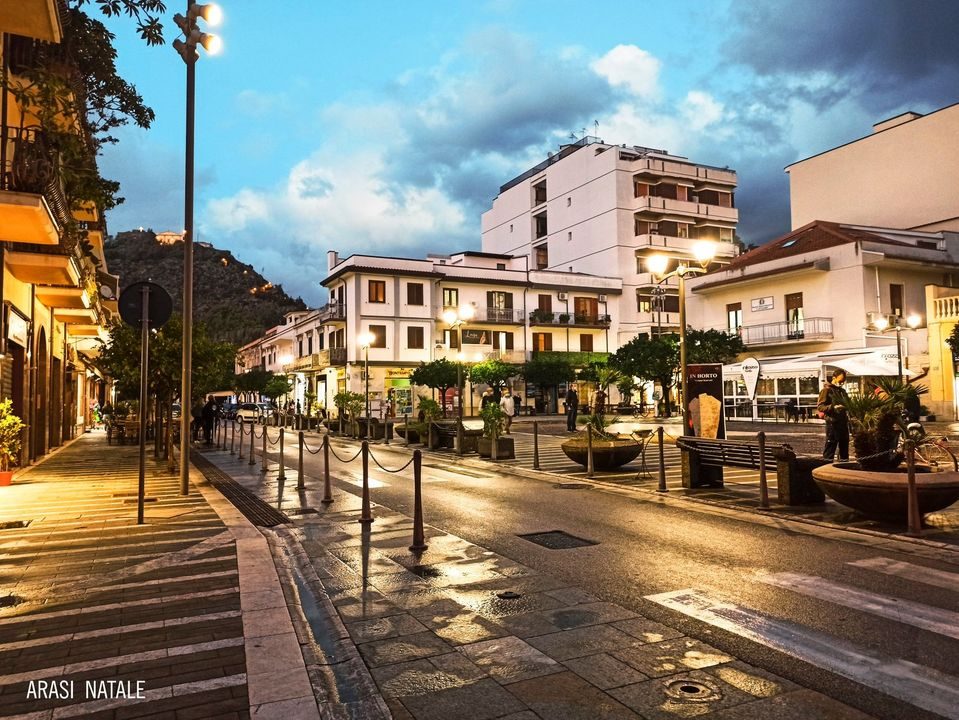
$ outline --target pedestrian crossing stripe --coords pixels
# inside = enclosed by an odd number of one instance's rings
[[[847,565],[875,571],[928,585],[939,587],[959,592],[959,574],[937,570],[883,557],[877,557],[848,562]]]

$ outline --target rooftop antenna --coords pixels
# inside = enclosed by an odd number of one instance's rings
[[[574,141],[577,139],[575,134],[574,132],[570,132],[569,139],[574,140]]]
[[[594,135],[598,136],[599,124],[598,120],[594,120]]]
[[[584,126],[582,129],[581,128],[583,138],[585,138],[587,134],[586,129]]]

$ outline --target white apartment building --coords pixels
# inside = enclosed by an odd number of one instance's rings
[[[749,354],[759,360],[761,368],[756,401],[749,404],[739,365],[726,366],[728,412],[745,418],[763,414],[763,406],[779,405],[791,398],[810,413],[821,384],[831,369],[842,367],[854,377],[897,374],[899,356],[894,328],[898,320],[901,327],[902,365],[913,376],[929,368],[925,314],[927,285],[959,286],[959,233],[942,232],[932,233],[846,225],[818,220],[742,255],[720,270],[688,281],[687,309],[690,326],[739,332]],[[904,319],[914,314],[921,317],[918,329],[909,328]],[[882,333],[870,328],[882,317],[891,329]]]
[[[640,333],[673,332],[678,330],[678,294],[674,279],[660,286],[645,267],[644,258],[652,252],[668,252],[688,256],[694,241],[715,240],[717,263],[727,262],[738,254],[733,241],[738,216],[733,197],[738,180],[735,171],[693,163],[688,159],[648,148],[609,145],[593,137],[588,137],[561,147],[560,151],[502,186],[491,207],[482,217],[482,249],[488,253],[528,257],[531,269],[613,275],[622,279],[623,291],[616,341],[617,347]]]

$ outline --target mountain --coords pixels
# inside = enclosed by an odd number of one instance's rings
[[[215,339],[242,345],[262,335],[265,329],[280,323],[284,314],[307,307],[301,299],[288,296],[279,285],[273,285],[249,265],[243,263],[227,251],[218,249],[206,242],[194,244],[194,321],[205,323],[209,335]],[[163,286],[173,297],[175,312],[180,312],[182,304],[183,244],[171,233],[162,233],[159,241],[156,234],[148,229],[117,233],[104,244],[109,273],[120,275],[120,290],[135,282],[149,280]]]

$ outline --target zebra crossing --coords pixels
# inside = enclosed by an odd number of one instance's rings
[[[902,658],[889,656],[839,637],[717,597],[695,587],[644,596],[649,601],[754,642],[946,718],[959,720],[959,677]],[[760,573],[753,581],[787,592],[933,633],[950,642],[959,639],[959,612],[895,596],[865,590],[846,583],[794,572]],[[849,567],[887,577],[892,576],[914,583],[945,589],[959,596],[959,574],[879,556],[845,563]],[[958,596],[950,606],[959,606]],[[845,579],[854,575],[847,572]]]

